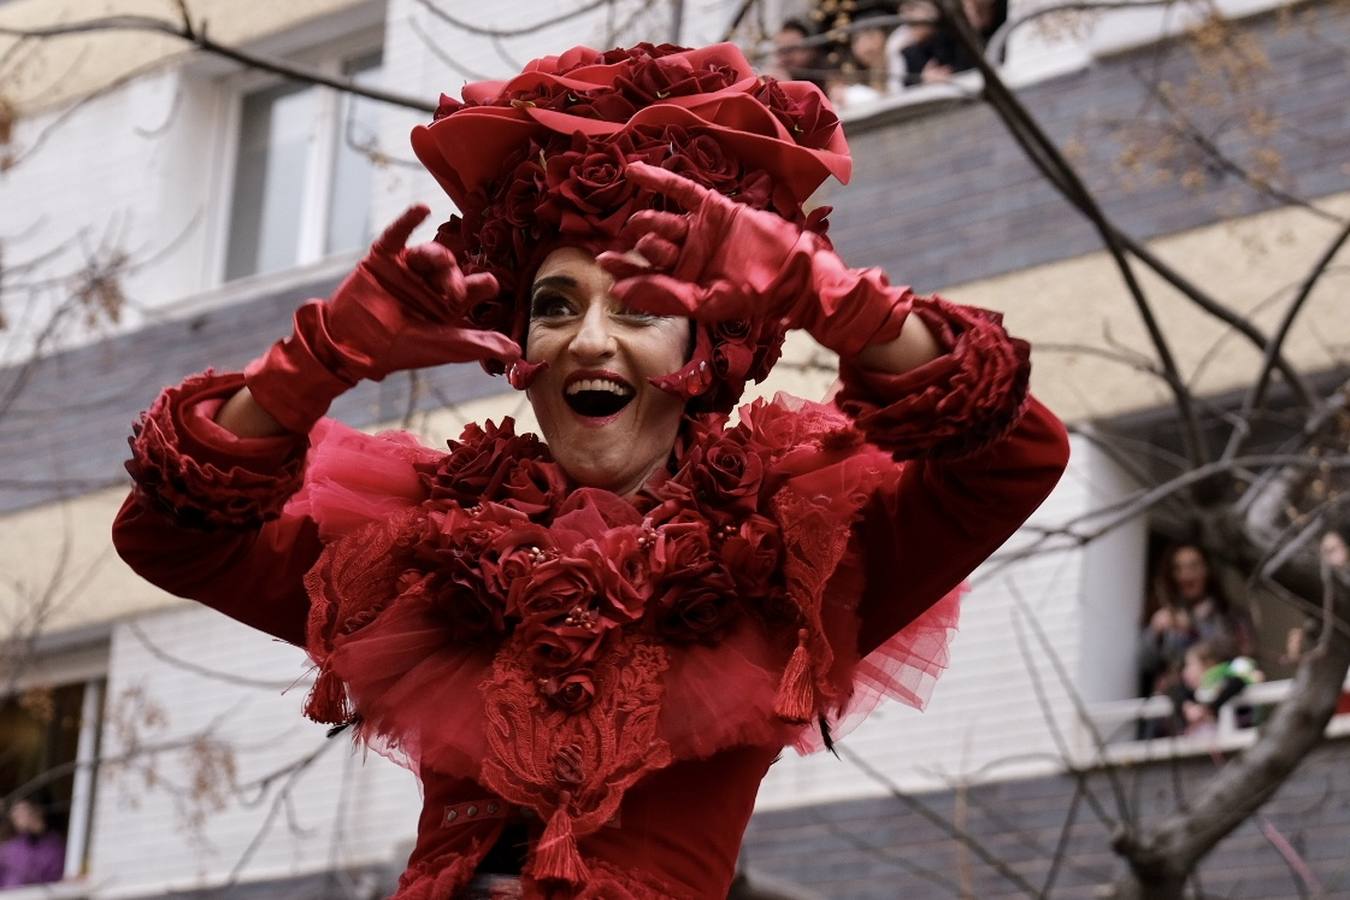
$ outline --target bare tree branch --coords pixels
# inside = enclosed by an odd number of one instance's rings
[[[1116,229],[1108,223],[1100,208],[1074,169],[985,58],[980,44],[957,0],[939,0],[939,8],[984,77],[984,96],[1033,165],[1094,225],[1114,262],[1139,314],[1158,358],[1163,376],[1171,390],[1181,420],[1188,456],[1196,463],[1207,461],[1208,454],[1191,395],[1180,375],[1170,345],[1116,235]]]
[[[353,79],[331,76],[318,69],[248,52],[215,41],[204,32],[159,18],[139,15],[115,15],[33,28],[0,27],[0,35],[22,39],[41,40],[111,31],[137,31],[159,34],[180,39],[206,53],[230,60],[256,70],[271,73],[290,80],[323,86],[388,104],[426,113],[434,112],[436,105],[422,99],[383,90],[360,84]]]
[[[1350,237],[1350,222],[1346,222],[1318,259],[1303,281],[1298,293],[1286,311],[1274,336],[1267,347],[1260,371],[1244,400],[1239,416],[1244,423],[1249,423],[1253,414],[1264,400],[1274,362],[1295,321],[1331,263]],[[1223,455],[1228,458],[1239,452],[1246,432],[1242,429],[1234,429]]]

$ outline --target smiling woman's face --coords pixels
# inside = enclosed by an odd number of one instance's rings
[[[533,279],[526,360],[548,363],[527,392],[544,437],[560,467],[577,483],[629,495],[668,459],[683,416],[683,401],[649,384],[649,377],[669,374],[683,366],[691,329],[688,319],[650,316],[622,310],[610,295],[612,279],[585,250],[562,247],[548,255]]]

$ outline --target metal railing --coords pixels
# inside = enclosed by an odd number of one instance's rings
[[[1239,720],[1239,709],[1256,710],[1258,714],[1253,717],[1259,723],[1261,710],[1273,707],[1287,697],[1293,684],[1292,679],[1253,684],[1221,707],[1212,728],[1178,736],[1140,738],[1148,722],[1173,719],[1175,713],[1172,698],[1159,695],[1143,698],[1095,703],[1086,708],[1095,737],[1085,723],[1080,723],[1078,749],[1086,765],[1100,755],[1096,743],[1099,738],[1105,745],[1105,756],[1111,760],[1155,755],[1160,745],[1164,745],[1171,755],[1209,752],[1215,749],[1236,749],[1255,741],[1255,725]],[[1332,719],[1327,728],[1327,736],[1350,735],[1350,714],[1339,714]],[[1350,693],[1350,677],[1347,678],[1342,690]]]

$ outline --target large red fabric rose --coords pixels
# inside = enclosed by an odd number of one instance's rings
[[[471,641],[489,632],[505,632],[505,605],[486,589],[481,569],[481,559],[502,527],[500,523],[479,518],[453,507],[448,515],[433,514],[424,519],[410,541],[409,558],[412,569],[401,580],[405,587],[411,582],[427,599],[436,615],[446,627],[452,640],[459,642]]]
[[[558,708],[568,713],[578,712],[589,706],[595,697],[596,689],[592,672],[581,670],[553,676],[546,679],[540,689],[547,700]]]
[[[603,234],[616,235],[635,207],[637,189],[622,175],[626,161],[620,148],[612,142],[592,142],[584,150],[566,152],[547,160],[546,175],[548,197],[546,208],[558,208],[560,227],[563,233],[585,235],[598,231]]]
[[[731,578],[719,565],[687,577],[676,577],[666,582],[663,589],[653,602],[653,617],[656,630],[669,640],[686,642],[717,643],[741,613],[741,606]]]
[[[707,497],[719,507],[740,509],[748,511],[758,508],[758,498],[764,475],[764,464],[756,447],[746,445],[733,430],[701,450],[698,461],[692,466],[692,477],[700,496]]]
[[[545,518],[562,503],[567,491],[567,481],[557,464],[539,459],[528,458],[521,461],[507,472],[501,483],[500,494],[500,503],[535,518]]]
[[[526,458],[547,459],[547,448],[533,434],[515,435],[513,422],[508,419],[499,427],[489,420],[485,429],[475,424],[468,425],[458,441],[449,441],[450,453],[435,464],[420,464],[416,466],[430,499],[455,502],[465,507],[495,498],[502,483],[517,460]]]
[[[752,514],[741,523],[736,533],[723,541],[720,550],[720,559],[732,578],[740,597],[764,599],[781,592],[780,578],[783,559],[782,535],[774,522],[759,514]]]
[[[713,566],[709,523],[695,519],[684,519],[666,524],[655,529],[651,553],[652,566],[659,576],[678,576],[705,571]]]
[[[787,128],[797,143],[805,147],[818,148],[826,147],[839,126],[838,117],[818,91],[801,90],[801,83],[784,83],[766,75],[761,81],[761,86],[755,95]]]
[[[504,605],[510,596],[513,583],[529,577],[535,566],[556,555],[555,546],[551,535],[547,528],[533,523],[524,523],[508,527],[496,536],[491,545],[491,551],[484,556],[480,565],[485,585]]]
[[[515,580],[510,587],[507,607],[510,614],[528,623],[552,620],[576,610],[588,610],[593,608],[600,597],[602,588],[599,575],[591,561],[570,556],[563,556],[543,561],[534,567],[527,578]]]
[[[527,655],[536,671],[558,673],[593,664],[599,656],[606,635],[615,625],[592,611],[579,611],[559,621],[538,620],[525,623],[521,627]]]
[[[572,551],[582,558],[590,561],[599,578],[602,588],[602,606],[609,615],[624,621],[635,621],[642,617],[645,605],[652,594],[654,575],[652,567],[650,548],[654,538],[653,532],[640,526],[629,526],[609,530],[597,539],[584,542]]]

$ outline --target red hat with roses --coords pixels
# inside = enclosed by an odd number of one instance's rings
[[[758,76],[737,46],[727,43],[696,49],[646,43],[605,52],[583,47],[533,61],[511,80],[466,84],[460,101],[444,95],[432,122],[412,132],[414,152],[461,210],[441,227],[437,239],[452,250],[466,272],[489,271],[500,281],[501,294],[469,312],[475,326],[498,330],[520,341],[528,324],[526,293],[535,270],[549,251],[564,244],[609,250],[631,213],[643,208],[667,208],[670,200],[628,182],[623,173],[628,162],[639,161],[666,168],[711,189],[823,234],[827,207],[804,213],[807,198],[831,175],[846,183],[851,173],[851,160],[840,123],[826,97],[813,84]],[[658,386],[697,402],[703,409],[729,411],[749,380],[762,380],[779,356],[784,335],[781,323],[767,319],[697,325],[691,360],[680,371],[657,381]],[[528,383],[528,367],[513,374],[513,385]]]

